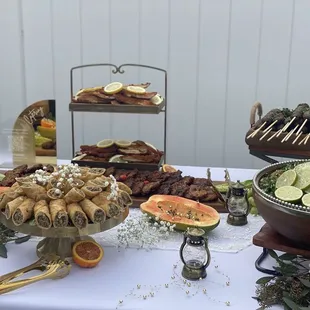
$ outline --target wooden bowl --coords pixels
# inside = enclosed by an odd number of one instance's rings
[[[261,170],[254,176],[253,183],[253,197],[259,212],[264,219],[270,226],[274,230],[295,243],[297,248],[310,249],[310,208],[301,205],[297,205],[285,202],[265,193],[259,186],[260,179],[265,175],[271,173],[289,163],[301,163],[309,160],[293,160],[274,164],[266,167]]]

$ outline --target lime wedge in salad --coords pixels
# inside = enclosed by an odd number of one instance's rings
[[[282,173],[278,178],[276,182],[276,188],[279,188],[285,186],[290,186],[294,184],[297,178],[297,174],[295,170],[291,169],[293,170],[288,170]]]
[[[309,187],[310,185],[310,166],[306,166],[302,168],[300,168],[297,172],[297,179],[295,183],[294,182],[294,186],[302,190],[303,190]]]
[[[284,186],[279,188],[275,191],[275,195],[277,198],[286,202],[297,202],[302,198],[303,194],[302,190],[293,186]]]
[[[297,174],[302,170],[307,167],[307,168],[310,167],[310,161],[306,162],[300,164],[295,167],[295,170]]]
[[[309,207],[310,207],[310,194],[308,193],[309,194],[305,194],[302,198],[302,202],[304,206]]]

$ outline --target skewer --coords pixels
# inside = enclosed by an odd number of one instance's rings
[[[277,136],[278,138],[281,133],[286,131],[287,129],[292,123],[296,118],[297,117],[293,117],[289,123],[288,123],[282,128],[280,132]]]
[[[266,122],[264,122],[260,127],[250,134],[247,138],[248,139],[249,138],[253,138],[266,124]]]
[[[298,131],[296,132],[296,136],[300,133],[302,129],[305,125],[307,123],[308,119],[305,119]]]
[[[292,143],[292,144],[296,144],[294,143],[299,139],[302,134],[303,133],[299,133],[298,135]]]
[[[269,141],[273,139],[281,130],[282,129],[279,130],[270,137],[269,137],[267,141]]]
[[[309,133],[306,137],[305,142],[304,140],[304,145],[306,145],[310,136],[310,135]]]
[[[279,120],[276,120],[266,128],[263,132],[264,134],[266,132],[275,125],[278,121]]]
[[[258,140],[261,141],[265,138],[265,136],[269,134],[272,129],[272,127]]]
[[[298,144],[299,145],[301,145],[306,139],[309,135],[309,134],[305,136]]]
[[[285,137],[285,140],[283,141],[288,141],[289,139],[295,131],[299,126],[300,125],[296,125],[294,129],[289,132]]]

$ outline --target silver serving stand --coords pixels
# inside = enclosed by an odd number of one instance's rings
[[[33,225],[26,223],[19,226],[15,226],[11,219],[7,220],[4,215],[0,212],[0,222],[10,229],[28,235],[42,237],[46,237],[38,243],[36,248],[37,256],[40,257],[50,254],[55,254],[63,259],[68,258],[72,256],[72,245],[79,240],[93,240],[93,238],[89,236],[101,232],[106,231],[122,223],[127,217],[129,213],[129,209],[127,207],[124,212],[117,218],[108,218],[104,223],[90,224],[83,230],[79,230],[75,227],[71,226],[60,228],[52,228],[45,230]]]
[[[71,124],[72,146],[72,153],[73,159],[75,156],[74,113],[75,112],[91,112],[120,113],[143,114],[155,114],[164,113],[164,150],[163,163],[166,163],[167,143],[167,71],[163,69],[151,66],[136,64],[123,64],[119,66],[112,64],[106,63],[101,64],[90,64],[78,66],[71,68],[70,73],[70,95],[71,101],[69,105],[69,110],[71,113]],[[117,105],[113,105],[110,103],[79,103],[71,102],[74,96],[73,89],[74,80],[73,82],[73,74],[75,70],[81,69],[89,67],[97,67],[99,66],[108,67],[112,67],[112,74],[124,74],[125,72],[124,67],[136,67],[159,71],[164,74],[164,84],[165,88],[164,93],[164,98],[163,102],[159,105],[155,106],[143,106],[124,104]]]

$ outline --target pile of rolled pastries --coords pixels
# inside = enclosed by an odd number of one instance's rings
[[[39,170],[31,176],[16,178],[16,183],[0,195],[0,208],[7,220],[11,219],[16,227],[26,222],[34,219],[36,225],[42,229],[59,228],[70,226],[74,226],[78,229],[85,229],[89,223],[103,223],[108,218],[118,218],[132,202],[130,188],[124,184],[116,181],[113,176],[108,177],[104,176],[105,169],[101,168],[88,168],[70,164],[71,165],[58,166],[53,173],[49,173],[44,170]]]

